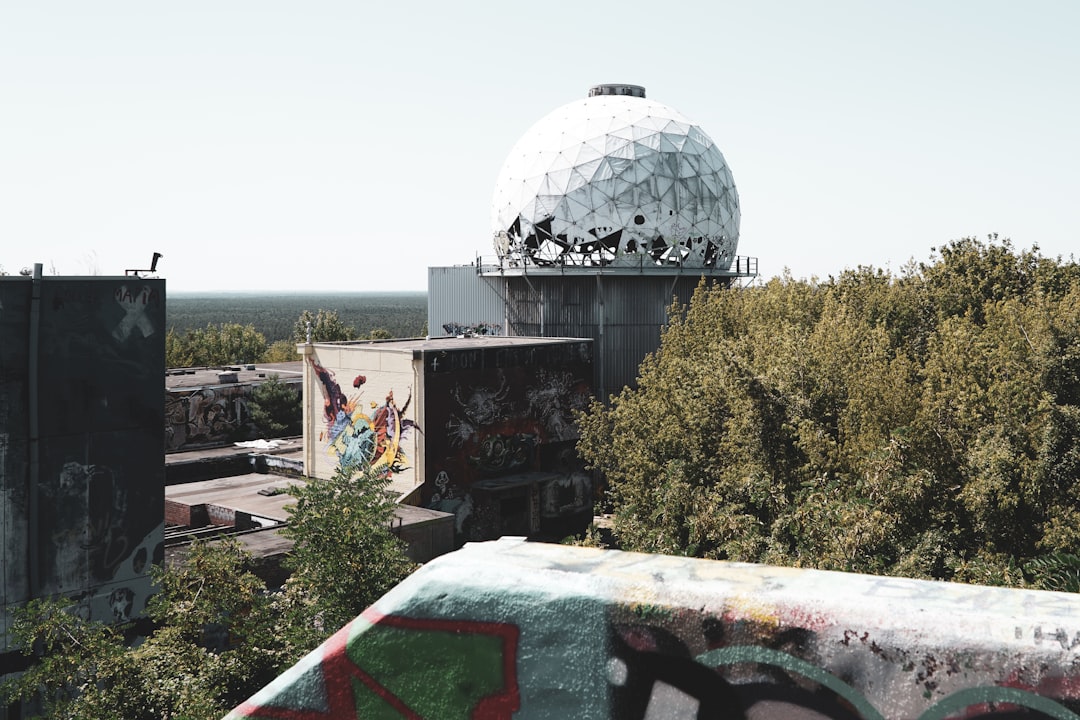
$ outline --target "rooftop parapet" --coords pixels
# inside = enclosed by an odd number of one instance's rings
[[[939,720],[1007,712],[1009,716],[1075,718],[1080,704],[1080,595],[987,587],[557,546],[506,539],[471,545],[427,564],[297,665],[227,717],[315,717],[329,718],[382,717],[392,708],[405,718],[589,718],[808,717]]]

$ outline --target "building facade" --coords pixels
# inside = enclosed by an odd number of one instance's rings
[[[304,344],[304,474],[327,478],[340,467],[385,474],[399,501],[454,514],[457,542],[489,539],[505,535],[563,536],[585,528],[592,519],[593,482],[573,450],[578,436],[573,413],[586,408],[592,396],[593,350],[590,340],[558,338],[455,337],[451,338]]]
[[[151,592],[150,566],[163,557],[164,451],[162,438],[165,314],[165,280],[135,277],[42,277],[39,265],[33,277],[0,277],[0,539],[3,557],[0,566],[0,651],[13,652],[8,635],[9,611],[35,597],[69,598],[86,617],[107,622],[127,620],[141,613]]]

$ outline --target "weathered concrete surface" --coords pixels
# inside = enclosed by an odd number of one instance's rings
[[[1080,701],[1080,596],[657,556],[503,540],[473,545],[429,563],[284,675],[234,711],[228,718],[638,718],[970,718],[985,715],[1074,718]]]

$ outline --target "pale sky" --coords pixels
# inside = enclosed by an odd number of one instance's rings
[[[825,276],[862,264],[896,269],[952,239],[996,233],[1051,256],[1080,253],[1080,7],[1076,0],[724,1],[395,2],[238,0],[151,1],[9,0],[0,4],[0,263],[9,273],[41,261],[47,273],[112,275],[147,265],[154,250],[165,254],[158,267],[170,291],[355,291],[426,290],[427,266],[462,264],[493,255],[489,204],[505,154],[536,120],[601,83],[634,83],[701,126],[724,152],[741,196],[742,222],[738,254],[758,257],[761,275]]]

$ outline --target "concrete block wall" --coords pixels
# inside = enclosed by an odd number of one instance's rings
[[[1080,595],[1027,591],[658,556],[503,540],[471,545],[429,563],[281,677],[231,713],[228,718],[576,718],[652,719],[665,718],[914,718],[932,720],[989,716],[1075,718],[1080,705]]]

